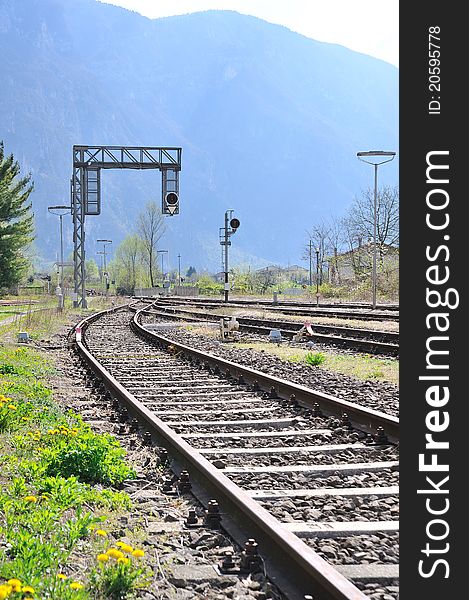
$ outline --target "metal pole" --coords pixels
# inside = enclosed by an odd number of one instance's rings
[[[178,254],[178,286],[181,286],[181,264],[180,262],[181,256],[182,255]]]
[[[378,164],[374,164],[374,216],[373,239],[373,257],[372,280],[372,308],[376,309],[377,281],[377,214],[377,186]]]
[[[312,286],[312,241],[310,238],[309,243],[309,283],[310,289]]]
[[[229,282],[228,277],[228,242],[229,244],[228,235],[228,221],[229,217],[228,215],[229,211],[226,211],[225,214],[225,275],[224,280],[225,284],[224,297],[224,301],[228,303],[229,291],[228,287]]]
[[[164,254],[165,253],[161,252],[161,265],[162,277],[162,281],[164,281],[164,275],[163,260]]]
[[[373,151],[358,152],[357,155],[358,159],[374,166],[374,204],[373,247],[372,283],[372,305],[374,310],[376,307],[377,277],[377,266],[376,262],[377,246],[377,187],[378,165],[387,163],[393,160],[396,154],[394,151],[385,151],[375,150]],[[385,160],[379,161],[378,162],[366,160],[364,157],[390,157]]]
[[[64,293],[64,273],[63,268],[64,270],[63,261],[64,263],[63,248],[63,226],[62,224],[63,214],[59,215],[60,219],[60,237],[61,255],[60,253],[61,259],[61,281],[60,285],[62,293],[62,296]]]
[[[316,272],[316,301],[317,307],[319,304],[319,251],[320,250],[316,249],[316,261],[317,265]]]

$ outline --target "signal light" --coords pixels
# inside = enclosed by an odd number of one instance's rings
[[[230,227],[234,230],[235,230],[240,227],[240,223],[239,219],[235,218],[232,218],[230,221]]]
[[[164,201],[163,213],[173,215],[179,213],[179,198],[177,193],[173,191],[167,192],[165,196]]]

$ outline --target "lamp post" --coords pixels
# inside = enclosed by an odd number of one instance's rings
[[[374,166],[374,201],[373,240],[373,255],[372,278],[372,308],[376,309],[377,274],[377,192],[378,166],[385,163],[392,161],[397,153],[390,151],[382,151],[377,150],[373,151],[357,152],[358,159]],[[374,160],[367,160],[365,158],[383,158],[385,159],[380,161]]]
[[[99,243],[103,243],[103,250],[102,252],[98,252],[98,254],[102,254],[103,258],[103,265],[102,274],[104,274],[105,280],[105,287],[106,285],[105,293],[106,299],[108,295],[109,277],[109,276],[107,272],[106,257],[106,244],[108,244],[112,243],[112,240],[108,239],[97,239],[99,240],[95,240]],[[102,277],[101,275],[101,279],[102,281]]]
[[[52,214],[58,215],[60,219],[60,265],[61,269],[60,284],[60,293],[58,294],[59,310],[63,309],[64,280],[63,269],[64,258],[63,253],[63,225],[62,221],[64,215],[71,211],[71,207],[63,205],[58,205],[56,206],[49,206],[48,211]]]
[[[319,252],[320,252],[319,248],[316,248],[316,303],[318,307],[319,305]]]

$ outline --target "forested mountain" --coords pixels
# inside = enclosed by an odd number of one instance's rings
[[[168,218],[163,245],[171,250],[173,267],[180,252],[185,263],[217,270],[220,256],[218,234],[226,209],[233,208],[242,224],[233,240],[233,259],[240,261],[291,263],[299,261],[306,229],[331,214],[341,215],[359,192],[373,183],[372,169],[356,160],[356,151],[376,148],[398,150],[398,70],[389,64],[336,45],[317,42],[278,26],[230,11],[212,11],[155,20],[94,0],[0,0],[0,139],[4,141],[6,153],[13,152],[24,173],[31,171],[36,186],[32,197],[37,226],[37,245],[43,256],[54,259],[58,241],[58,219],[47,213],[47,204],[68,204],[73,144],[183,146],[180,216]],[[148,200],[160,198],[160,174],[156,171],[107,171],[102,174],[103,210],[101,216],[87,218],[87,254],[96,259],[96,238],[111,238],[115,246],[134,226],[137,214]],[[380,170],[380,182],[397,184],[397,161]],[[71,220],[67,224],[67,251],[71,251]]]

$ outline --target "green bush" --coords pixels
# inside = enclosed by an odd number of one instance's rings
[[[84,426],[72,439],[67,435],[61,435],[61,432],[54,434],[56,443],[43,450],[43,455],[47,462],[46,475],[68,477],[75,476],[81,482],[118,485],[127,479],[135,477],[135,471],[124,463],[125,451],[116,440],[108,434],[97,435]]]

